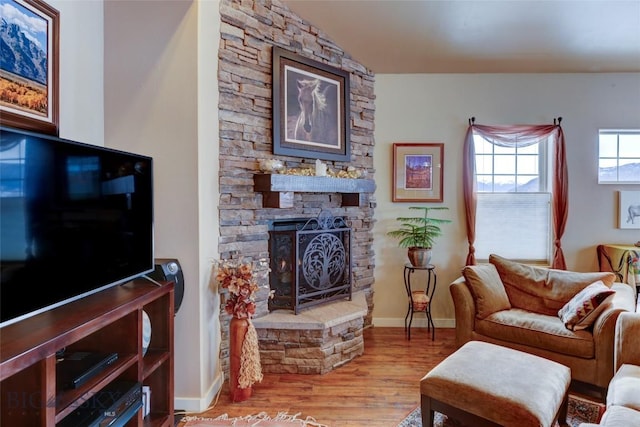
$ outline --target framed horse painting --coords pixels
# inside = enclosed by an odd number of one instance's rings
[[[440,143],[393,143],[393,169],[392,202],[443,202],[443,180],[444,144]]]
[[[0,61],[0,124],[28,130],[58,135],[58,74],[59,52],[59,12],[41,0],[0,0],[3,22],[7,27],[3,42],[2,57]]]
[[[273,47],[273,153],[277,154],[327,160],[350,161],[350,131],[349,127],[350,101],[349,73],[331,66],[303,57],[280,48]]]
[[[620,229],[640,229],[640,191],[619,191],[619,210],[618,208],[619,215],[618,224]]]

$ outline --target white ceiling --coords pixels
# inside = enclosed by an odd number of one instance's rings
[[[337,44],[359,62],[376,73],[538,73],[591,72],[640,72],[640,0],[326,0],[283,0],[295,13],[323,31]]]

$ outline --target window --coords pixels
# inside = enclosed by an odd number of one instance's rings
[[[598,183],[603,184],[612,183],[619,184],[623,183],[630,184],[640,184],[640,130],[599,130],[599,137]]]
[[[474,135],[475,160],[477,195],[475,255],[478,260],[486,260],[492,252],[511,259],[548,264],[551,259],[551,243],[552,229],[550,204],[551,196],[548,169],[548,153],[550,149],[546,136],[540,142],[524,146],[515,146],[488,140],[481,136]]]

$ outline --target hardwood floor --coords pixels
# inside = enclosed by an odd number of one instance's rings
[[[419,383],[421,378],[432,368],[455,350],[455,329],[436,329],[435,342],[431,340],[425,328],[412,328],[411,341],[406,340],[403,328],[372,327],[364,331],[365,349],[364,354],[341,367],[324,375],[265,374],[263,381],[254,386],[253,396],[245,402],[232,403],[229,398],[228,381],[224,384],[217,401],[211,409],[201,414],[189,414],[207,417],[216,417],[225,413],[232,417],[267,412],[271,417],[281,412],[292,414],[300,413],[301,419],[311,415],[318,423],[333,427],[396,427],[420,402]]]

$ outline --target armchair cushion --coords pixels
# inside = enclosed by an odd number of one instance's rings
[[[475,328],[478,333],[484,336],[504,342],[516,344],[524,344],[534,348],[585,359],[593,358],[595,354],[595,345],[591,331],[572,331],[566,328],[558,316],[549,316],[520,309],[511,309],[494,313],[483,320],[476,321]]]
[[[575,331],[590,327],[606,306],[607,303],[613,298],[614,290],[604,285],[602,281],[598,280],[580,291],[559,310],[558,315],[568,329]]]
[[[615,405],[628,407],[640,412],[640,365],[623,364],[614,376],[609,385],[607,396],[607,406]]]
[[[606,272],[593,272],[587,273],[566,271],[532,266],[520,263],[492,254],[488,260],[495,266],[503,283],[511,305],[514,307],[552,316],[557,316],[560,309],[572,298],[583,289],[596,281],[601,280],[606,286],[611,287],[615,279],[614,273]]]
[[[600,422],[599,426],[610,427],[640,427],[640,413],[630,408],[622,406],[612,406],[607,408],[603,417]]]
[[[490,264],[483,264],[463,267],[462,273],[468,285],[475,300],[476,306],[476,317],[479,319],[484,319],[495,312],[512,308],[504,286],[494,265]]]

